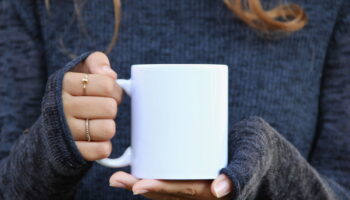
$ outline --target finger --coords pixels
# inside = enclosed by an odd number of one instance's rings
[[[99,74],[106,75],[113,79],[114,81],[117,77],[117,76],[116,72],[113,71],[110,66],[111,66],[108,58],[107,55],[101,52],[94,52],[87,57],[83,63],[83,65],[85,65],[90,73],[95,74]]]
[[[91,141],[106,141],[112,139],[115,134],[116,130],[115,120],[111,119],[92,119],[94,120],[89,120],[89,131],[91,139]],[[72,117],[68,119],[67,120],[67,121],[73,136],[74,141],[85,141],[87,140],[86,135],[86,120],[73,118]]]
[[[99,74],[106,75],[115,80],[117,78],[117,74],[111,69],[109,60],[107,56],[104,53],[100,52],[95,52],[91,54],[86,58],[86,59],[71,70],[71,71],[75,72],[84,73],[95,74]]]
[[[125,189],[132,190],[133,185],[139,181],[141,181],[140,180],[128,173],[122,171],[118,171],[112,175],[109,181],[111,187],[123,188]],[[172,200],[179,199],[179,197],[176,197],[168,195],[155,193],[147,193],[143,195],[153,200]]]
[[[110,97],[115,99],[119,104],[121,101],[123,92],[119,85],[115,83],[114,79],[111,78],[104,75],[94,74],[88,74],[88,81],[84,92],[82,80],[85,76],[83,73],[67,72],[64,77],[63,82],[63,90],[73,96],[93,96]]]
[[[212,199],[213,197],[210,191],[210,187],[211,181],[204,180],[196,181],[169,181],[161,180],[145,179],[136,183],[133,187],[133,192],[137,194],[150,193],[158,193],[178,196],[180,197],[193,199],[197,198],[201,198]]]
[[[112,151],[112,145],[110,141],[96,142],[77,141],[76,144],[79,151],[84,159],[89,161],[93,161],[109,157]]]
[[[111,98],[103,97],[80,96],[72,96],[64,95],[63,101],[64,107],[64,111],[67,115],[75,118],[84,119],[114,119],[117,113],[117,104],[115,100]]]
[[[110,186],[115,187],[124,188],[130,190],[132,190],[133,185],[140,180],[130,174],[127,173],[122,171],[119,171],[115,173],[110,177],[109,183],[110,181]]]
[[[226,175],[222,174],[220,174],[213,182],[211,186],[211,191],[214,196],[218,198],[221,198],[226,196],[230,193],[231,193],[233,189],[233,185],[231,181]]]
[[[173,195],[164,194],[151,192],[146,193],[142,194],[142,196],[146,197],[146,198],[154,200],[190,200],[190,198],[186,198]]]

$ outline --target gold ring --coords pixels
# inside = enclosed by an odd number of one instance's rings
[[[85,133],[86,139],[89,143],[91,141],[91,137],[89,129],[89,119],[85,119]]]
[[[86,90],[89,79],[88,81],[88,74],[85,74],[85,75],[82,79],[81,81],[83,85],[83,94],[86,95]]]

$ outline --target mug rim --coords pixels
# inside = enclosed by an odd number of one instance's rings
[[[130,66],[133,68],[156,68],[163,67],[161,68],[170,67],[175,67],[173,66],[182,67],[213,67],[218,68],[216,67],[228,68],[228,66],[224,64],[134,64]]]

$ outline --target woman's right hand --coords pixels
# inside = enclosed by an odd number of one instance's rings
[[[123,91],[115,82],[117,75],[111,68],[109,61],[106,55],[100,52],[96,52],[88,56],[86,60],[78,65],[71,71],[66,73],[63,80],[63,89],[62,94],[65,117],[73,137],[80,152],[84,159],[90,161],[98,160],[109,156],[112,150],[111,139],[115,134],[116,126],[114,119],[117,113],[117,106],[121,101]],[[86,119],[89,119],[89,132],[92,140],[89,142],[85,131]],[[85,93],[84,92],[82,80],[86,74],[88,74],[88,81]]]

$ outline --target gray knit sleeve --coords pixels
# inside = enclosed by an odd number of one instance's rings
[[[41,114],[33,125],[26,132],[19,135],[17,139],[6,145],[12,145],[6,156],[1,157],[0,168],[0,199],[69,199],[74,197],[75,189],[80,180],[91,166],[91,162],[84,160],[80,154],[73,140],[64,117],[61,96],[63,74],[77,64],[89,54],[83,54],[83,55],[69,63],[66,67],[56,72],[49,78],[45,94],[42,103],[42,109]],[[7,140],[6,135],[0,132],[1,140]]]
[[[220,172],[225,174],[232,180],[234,188],[233,187],[232,199],[284,199],[288,200],[297,199],[327,199],[331,200],[336,199],[349,199],[349,192],[346,188],[339,185],[333,188],[333,183],[322,175],[302,157],[298,150],[274,129],[265,121],[261,118],[257,117],[249,117],[236,124],[230,134],[230,156],[231,160],[228,166]]]
[[[64,118],[61,96],[63,74],[85,58],[89,53],[83,54],[52,75],[47,81],[45,93],[46,74],[43,59],[43,53],[39,30],[35,21],[35,16],[29,14],[34,12],[29,12],[24,16],[20,16],[10,0],[1,0],[0,5],[0,133],[0,199],[70,199],[74,197],[75,188],[82,177],[92,164],[82,158],[74,143]],[[33,18],[24,22],[21,17]]]

